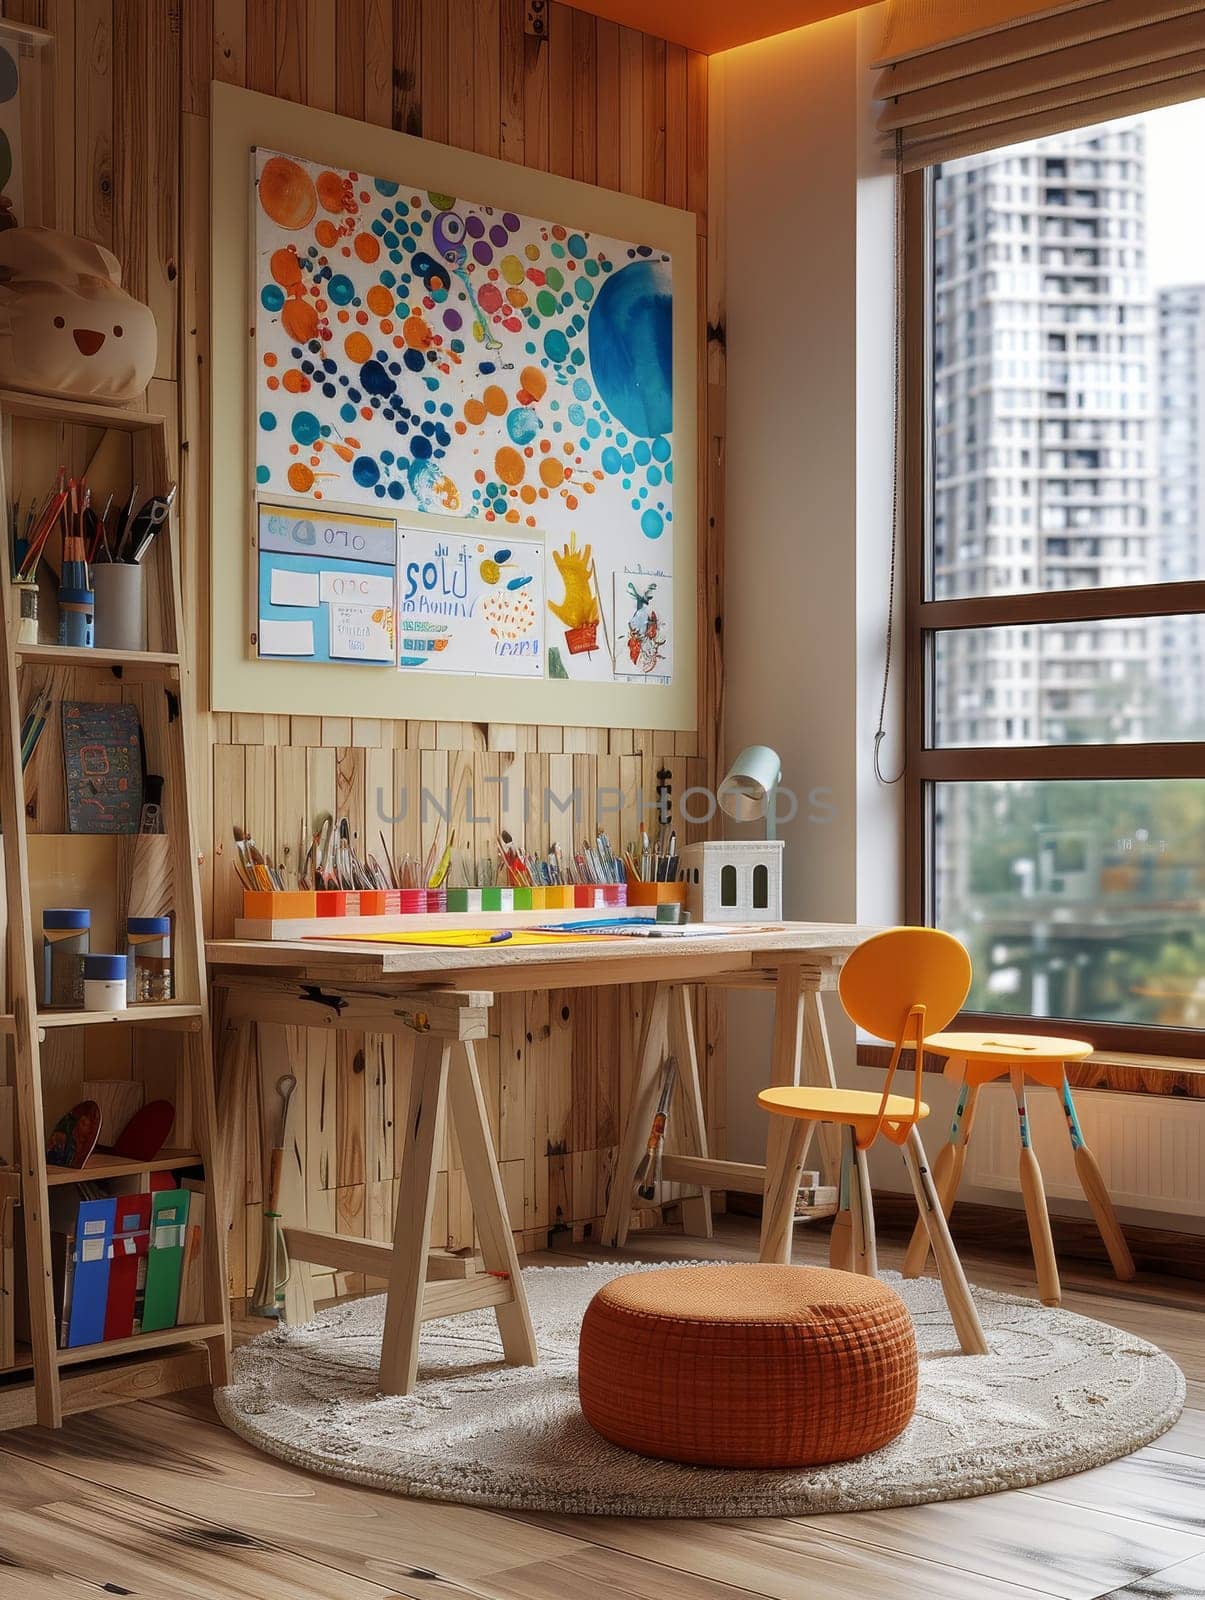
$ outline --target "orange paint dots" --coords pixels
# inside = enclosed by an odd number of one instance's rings
[[[363,420],[367,421],[371,421],[373,413],[371,406],[362,406],[360,409],[360,414]]]
[[[314,472],[303,463],[295,462],[289,468],[287,476],[289,484],[295,492],[302,493],[307,492],[314,484]]]
[[[314,184],[307,174],[295,161],[283,156],[274,156],[269,159],[260,175],[257,192],[261,207],[270,218],[283,228],[295,230],[305,227],[314,216],[317,206],[317,197]]]
[[[317,198],[324,210],[333,213],[345,211],[343,177],[332,171],[328,170],[321,173],[316,181]]]
[[[539,448],[542,453],[546,453],[550,451],[551,447],[551,441],[547,438],[542,438],[539,442]]]
[[[577,509],[579,503],[575,495],[569,494],[564,497],[564,503],[569,510],[573,510]]]
[[[476,427],[484,423],[487,413],[485,405],[478,399],[474,397],[465,402],[464,414],[468,423]]]
[[[538,401],[546,393],[547,381],[545,373],[538,367],[530,366],[523,369],[520,375],[520,381],[523,388],[533,401]]]
[[[504,390],[499,385],[490,385],[485,390],[482,398],[487,411],[494,416],[504,416],[509,406]]]
[[[403,326],[403,333],[408,345],[417,349],[426,349],[432,344],[432,333],[424,318],[417,315],[411,315],[405,319]]]
[[[358,331],[354,331],[348,334],[344,342],[344,349],[349,359],[358,365],[368,362],[372,355],[372,343],[364,333]]]
[[[369,320],[367,312],[362,309],[358,309],[355,314],[355,320],[361,326],[366,326]]]
[[[297,369],[290,369],[283,374],[283,385],[286,391],[296,394],[307,392],[310,387],[309,379]]]
[[[380,244],[378,239],[370,233],[359,233],[354,240],[354,248],[356,256],[362,261],[368,263],[376,262],[380,253]]]
[[[274,352],[268,351],[263,358],[264,365],[270,368],[276,366],[277,362],[277,357]]]
[[[318,315],[314,307],[304,300],[295,299],[287,302],[281,311],[281,324],[290,337],[300,342],[306,342],[314,338],[318,329]]]
[[[328,219],[320,219],[315,228],[315,238],[317,243],[324,248],[330,248],[336,244],[339,236],[336,228]]]
[[[391,318],[386,317],[382,319],[380,326],[383,334],[388,335],[392,333],[394,328],[394,324]]]
[[[522,289],[516,288],[512,288],[507,291],[506,297],[508,301],[513,307],[521,308],[527,305],[528,301],[528,296]]]
[[[564,479],[564,469],[560,461],[550,456],[541,461],[539,471],[542,482],[550,488],[557,488]]]
[[[522,455],[510,445],[498,449],[495,458],[495,468],[498,478],[505,484],[514,488],[523,480],[525,465]]]
[[[527,504],[534,504],[536,497],[536,492],[534,487],[525,483],[520,490],[520,498]]]
[[[269,390],[277,390],[280,386],[280,381],[278,377],[274,376],[269,376],[267,380],[267,386]]]
[[[466,424],[462,421],[457,420],[454,424],[454,431],[459,435],[463,436],[467,431]]]
[[[374,284],[367,292],[365,298],[368,308],[378,316],[385,316],[392,312],[394,304],[394,299],[390,290],[381,284]]]
[[[505,519],[508,523],[517,524],[520,519],[520,515],[518,511],[514,509],[508,509],[505,515]]]
[[[572,442],[565,442],[562,447],[565,454],[568,455],[572,455],[574,450],[574,446]]]
[[[270,271],[274,280],[283,287],[291,287],[300,281],[301,273],[300,264],[294,250],[284,248],[274,251],[270,259]]]

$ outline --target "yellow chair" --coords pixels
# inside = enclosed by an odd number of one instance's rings
[[[947,1056],[945,1075],[961,1081],[949,1137],[936,1158],[934,1179],[946,1218],[950,1214],[960,1182],[980,1088],[985,1082],[1004,1077],[1010,1079],[1017,1105],[1020,1148],[1020,1183],[1041,1301],[1048,1306],[1061,1304],[1061,1289],[1041,1171],[1031,1144],[1025,1079],[1060,1091],[1077,1174],[1117,1278],[1129,1281],[1135,1274],[1134,1262],[1095,1159],[1084,1141],[1066,1070],[1067,1063],[1084,1059],[1094,1048],[1088,1041],[999,1031],[981,1033],[939,1032],[926,1037],[926,1050]],[[902,1267],[904,1277],[915,1277],[923,1270],[928,1253],[928,1236],[917,1226]]]
[[[894,1045],[882,1093],[806,1086],[771,1087],[758,1094],[759,1105],[772,1113],[766,1164],[761,1261],[790,1261],[796,1195],[814,1125],[829,1122],[846,1128],[852,1146],[849,1168],[854,1270],[873,1277],[877,1273],[872,1200],[866,1153],[880,1134],[900,1147],[926,1233],[930,1239],[947,1303],[963,1354],[987,1354],[987,1344],[928,1166],[917,1125],[930,1111],[921,1098],[921,1057],[928,1027],[944,1028],[959,1011],[970,988],[971,962],[961,943],[943,932],[921,928],[895,928],[868,939],[851,954],[840,973],[839,991],[845,1011],[858,1026]],[[915,1051],[916,1081],[912,1098],[890,1092],[904,1050]]]

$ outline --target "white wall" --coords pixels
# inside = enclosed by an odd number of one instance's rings
[[[785,914],[792,919],[889,922],[900,917],[899,789],[878,785],[870,768],[882,669],[890,530],[893,183],[880,165],[873,137],[869,61],[882,19],[877,9],[827,21],[712,58],[713,118],[720,137],[712,176],[726,253],[727,409],[726,550],[726,724],[729,755],[748,741],[770,743],[783,757],[784,781],[800,794],[800,815],[785,827]],[[765,1130],[753,1096],[765,1078],[771,1014],[765,997],[732,996],[729,1043],[729,1154],[758,1160]],[[831,1000],[828,1017],[842,1081],[857,1082],[852,1031]],[[897,771],[900,745],[896,735],[885,744],[885,766]],[[889,1156],[884,1181],[895,1184],[897,1163]]]

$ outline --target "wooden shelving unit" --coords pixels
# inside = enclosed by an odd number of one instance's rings
[[[58,1427],[66,1415],[228,1377],[229,1325],[215,1150],[216,1130],[195,831],[190,809],[190,759],[177,530],[173,519],[146,558],[147,651],[132,654],[16,642],[18,604],[7,549],[0,564],[0,805],[7,912],[7,998],[0,1012],[0,1038],[7,1037],[0,1089],[11,1088],[15,1109],[20,1191],[17,1214],[24,1250],[30,1340],[0,1379],[0,1428],[37,1423]],[[39,1011],[34,956],[41,932],[32,910],[40,885],[31,876],[31,856],[54,858],[54,904],[103,902],[115,949],[124,949],[124,908],[113,901],[114,866],[126,841],[66,834],[54,760],[62,761],[57,741],[43,737],[27,775],[20,768],[20,729],[23,712],[50,674],[56,698],[122,699],[138,705],[149,769],[164,774],[163,806],[172,874],[174,1001],[115,1012]],[[203,1322],[67,1350],[58,1348],[51,1268],[49,1190],[72,1182],[195,1167],[206,1169],[207,1201],[203,1243]],[[167,421],[160,416],[0,391],[0,508],[45,487],[62,461],[75,476],[123,470],[144,495],[165,487],[177,475],[168,453]],[[81,1095],[84,1080],[116,1076],[140,1077],[160,1095],[166,1078],[176,1087],[178,1145],[145,1162],[96,1153],[82,1169],[48,1168],[44,1158],[48,1125]],[[78,860],[96,881],[79,881],[76,899],[63,901],[64,864]]]

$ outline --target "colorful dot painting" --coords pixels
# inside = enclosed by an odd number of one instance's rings
[[[537,537],[546,547],[549,640],[583,677],[616,676],[614,656],[592,646],[601,605],[611,612],[614,575],[643,570],[671,576],[674,459],[672,262],[666,252],[354,171],[340,170],[261,148],[254,152],[254,286],[257,429],[255,487],[262,495],[373,506],[405,520],[427,512],[496,524],[485,539]],[[500,592],[489,599],[489,623],[502,638],[529,624],[530,597]],[[592,551],[589,573],[578,570],[584,549]],[[554,548],[569,564],[552,564]]]

